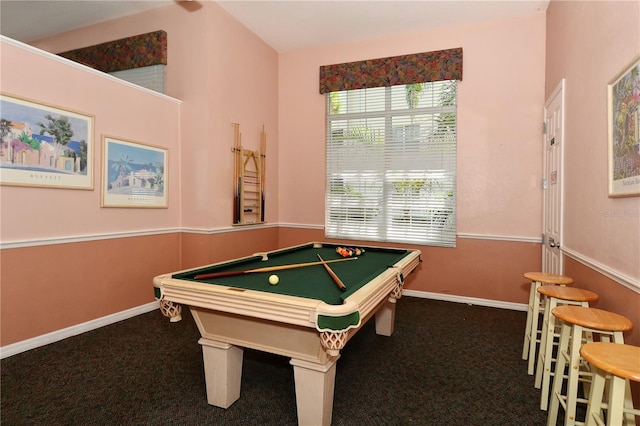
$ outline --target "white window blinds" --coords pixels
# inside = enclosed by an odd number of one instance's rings
[[[397,242],[454,247],[456,232],[456,80],[334,92],[327,95],[327,151],[326,214],[325,227],[327,237]]]
[[[111,72],[109,74],[129,82],[160,93],[164,93],[164,81],[166,65],[158,64],[159,65],[154,65],[119,71]]]

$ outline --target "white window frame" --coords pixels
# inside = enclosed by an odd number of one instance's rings
[[[434,100],[415,105],[398,108],[398,102],[392,100],[392,87],[347,91],[327,94],[327,131],[326,146],[327,150],[325,235],[331,238],[393,242],[450,247],[456,247],[456,148],[457,142],[456,81],[422,84],[439,84],[438,89],[448,83],[454,90],[453,102],[449,105],[434,105]],[[331,97],[346,100],[346,112],[337,111]],[[379,101],[374,107],[364,106],[369,102],[367,95]],[[429,90],[436,88],[424,86]]]

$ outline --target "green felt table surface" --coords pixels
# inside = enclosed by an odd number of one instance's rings
[[[322,248],[314,248],[313,244],[269,253],[269,260],[262,260],[262,256],[257,256],[174,274],[171,278],[195,281],[214,285],[268,292],[321,300],[328,304],[337,305],[342,304],[346,298],[409,254],[408,250],[360,246],[366,251],[355,260],[331,263],[329,265],[346,286],[347,290],[343,292],[336,284],[322,265],[318,265],[270,272],[245,273],[241,275],[201,280],[195,280],[195,276],[199,274],[229,271],[236,271],[319,261],[318,254],[326,261],[344,258],[335,252],[339,244],[323,244]],[[267,279],[273,274],[278,275],[280,282],[276,285],[271,285]]]

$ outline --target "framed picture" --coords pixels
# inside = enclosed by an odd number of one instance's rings
[[[612,81],[608,84],[608,113],[609,165],[609,197],[615,197],[640,196],[640,114],[639,109],[640,105],[640,57],[638,57]]]
[[[162,148],[103,135],[102,207],[155,208],[168,208],[167,183],[168,150]]]
[[[93,116],[2,93],[0,97],[0,184],[5,185],[94,190],[93,172]]]

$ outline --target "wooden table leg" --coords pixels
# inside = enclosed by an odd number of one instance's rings
[[[333,359],[324,365],[309,362],[295,359],[291,359],[290,363],[294,368],[294,373],[298,422],[300,426],[331,426],[334,393],[336,366],[336,362],[339,356]]]
[[[231,405],[238,399],[240,395],[243,355],[243,349],[233,345],[201,338],[198,343],[202,345],[207,397],[208,403],[215,406],[223,408],[227,408]]]

